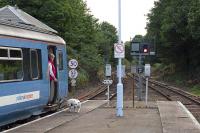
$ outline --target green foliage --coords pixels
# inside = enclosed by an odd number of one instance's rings
[[[135,38],[134,36],[133,41],[138,42],[144,42],[144,37],[141,35],[135,35]]]
[[[190,92],[198,96],[200,96],[200,85],[197,85],[193,86],[190,90]]]
[[[113,62],[114,57],[113,56],[113,44],[117,42],[117,31],[115,27],[110,24],[106,22],[102,22],[98,27],[98,31],[96,36],[98,44],[99,54],[101,54],[103,56],[104,60],[104,64],[106,64],[112,62]]]
[[[130,41],[126,41],[128,42],[125,42],[125,59],[130,60],[128,61],[132,61],[131,49],[131,45]]]
[[[103,81],[104,78],[105,80],[105,76],[104,69],[105,71],[104,67],[102,67],[98,70],[97,74],[98,78],[99,81]]]
[[[66,41],[67,45],[68,59],[74,58],[78,60],[81,71],[84,74],[79,74],[80,80],[80,84],[87,81],[89,77],[89,79],[95,79],[92,77],[97,76],[96,75],[100,68],[103,68],[103,59],[106,63],[113,62],[113,55],[112,53],[113,49],[113,45],[117,40],[117,32],[115,27],[107,22],[99,23],[97,19],[92,16],[89,11],[86,4],[83,0],[15,0],[14,2],[6,0],[0,0],[0,7],[7,5],[7,4],[14,5],[16,4],[19,8],[43,22],[54,29],[58,31],[59,35]]]
[[[89,81],[89,76],[87,72],[83,69],[80,69],[79,72],[79,74],[77,78],[77,86],[80,87],[85,86]]]
[[[94,46],[85,46],[81,49],[80,54],[79,63],[81,67],[85,69],[88,73],[90,73],[91,76],[94,76],[96,75],[96,71],[97,72],[99,67],[102,66],[102,59],[100,55],[100,54],[97,53],[97,48],[96,50]],[[92,78],[94,77],[90,77]]]
[[[200,39],[199,34],[200,36],[199,20],[200,22],[200,10],[199,8],[200,4],[200,0],[194,0],[190,1],[186,0],[160,0],[155,2],[155,6],[148,15],[147,33],[146,38],[155,39],[157,56],[161,62],[168,66],[170,64],[174,64],[174,68],[176,68],[176,71],[182,73],[186,75],[188,79],[193,78],[197,78],[199,73],[198,71],[199,69],[200,61],[198,58],[200,55],[200,44],[199,46]]]

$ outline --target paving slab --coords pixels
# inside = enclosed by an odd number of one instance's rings
[[[122,117],[116,117],[116,109],[105,106],[101,106],[93,111],[84,115],[83,115],[77,119],[74,120],[69,123],[64,124],[58,128],[54,128],[53,130],[49,131],[49,133],[67,133],[65,132],[74,133],[162,133],[162,127],[160,118],[158,108],[132,108],[130,107],[124,108],[124,116]],[[127,102],[125,104],[128,106]]]
[[[116,101],[111,101],[108,105],[106,100],[92,100],[84,103],[82,106],[80,113],[71,113],[66,110],[61,112],[57,114],[31,123],[16,129],[9,132],[14,133],[48,133],[109,133],[200,133],[199,123],[195,119],[184,106],[179,102],[166,102],[168,101],[148,102],[148,106],[144,102],[136,101],[133,109],[132,101],[124,101],[124,117],[116,117]]]
[[[88,113],[93,110],[106,103],[106,101],[102,100],[94,100],[92,101],[88,101],[82,104],[82,107],[80,113],[74,113],[68,112],[68,110],[67,109],[57,113],[51,116],[49,116],[45,118],[39,119],[30,123],[26,124],[16,128],[6,132],[10,133],[41,133],[48,132],[50,130],[54,129],[55,127],[59,127],[61,125],[65,123],[68,123],[73,120],[76,119],[82,115],[85,115],[83,114]]]
[[[188,111],[182,103],[174,101],[159,101],[157,102],[163,128],[163,133],[200,133],[200,126],[199,124],[189,111]]]

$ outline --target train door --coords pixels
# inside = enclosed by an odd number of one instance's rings
[[[66,84],[66,68],[64,66],[65,61],[64,60],[64,54],[65,56],[63,48],[59,47],[57,50],[57,65],[58,79],[59,83],[58,81],[58,89],[59,87],[58,94],[59,97],[57,98],[60,99],[65,96],[66,92],[66,87],[67,89]]]
[[[57,63],[58,65],[57,58],[57,48],[54,46],[49,46],[48,49],[48,68],[50,76],[50,80],[49,78],[50,82],[49,95],[49,100],[48,105],[51,105],[56,103],[59,96],[58,95],[59,88],[58,84],[59,86],[59,82],[58,78],[59,80],[58,68],[56,67],[58,67]]]

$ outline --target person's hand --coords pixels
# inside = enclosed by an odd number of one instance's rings
[[[54,81],[57,82],[58,81],[55,77]]]

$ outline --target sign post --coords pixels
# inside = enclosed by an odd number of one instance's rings
[[[105,81],[104,79],[103,84],[107,85],[107,96],[108,106],[109,106],[110,92],[109,86],[113,83],[113,81],[108,79],[106,80]]]
[[[121,42],[121,0],[118,0],[118,16],[119,14],[118,18],[119,22],[118,23],[119,27],[118,32],[118,44],[115,44],[114,51],[115,49],[115,58],[118,58],[118,64],[119,68],[118,72],[119,74],[117,88],[117,104],[116,108],[117,110],[117,114],[115,114],[119,117],[122,117],[123,115],[123,86],[122,81],[121,77],[122,79],[121,70],[122,72],[121,67],[122,58],[124,58],[124,55],[125,51],[124,46]]]
[[[144,72],[146,79],[146,92],[145,101],[147,107],[148,95],[148,77],[150,77],[150,64],[145,64],[145,72]]]
[[[69,68],[70,68],[72,69],[68,71],[70,72],[68,73],[71,80],[71,84],[73,91],[72,90],[73,94],[75,92],[76,80],[76,79],[78,75],[78,71],[76,69],[78,66],[78,61],[74,59],[70,59],[72,60],[69,60],[68,64]]]

